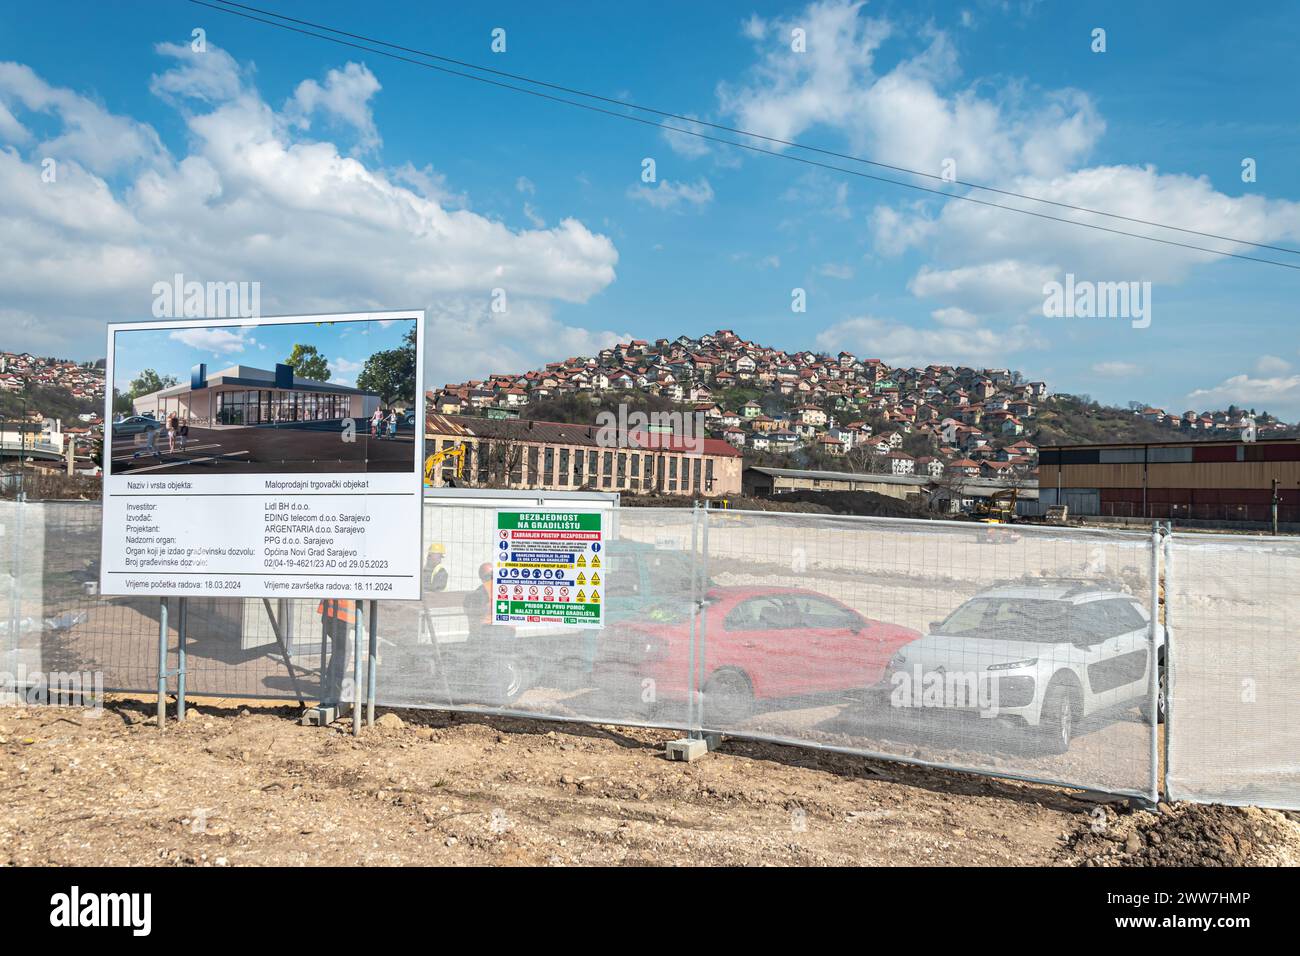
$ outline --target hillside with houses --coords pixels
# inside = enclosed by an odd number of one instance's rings
[[[991,477],[1012,481],[1034,479],[1040,434],[1049,441],[1164,440],[1237,436],[1243,425],[1242,411],[1169,414],[1154,408],[1109,409],[1073,396],[1053,396],[1044,381],[1027,381],[1017,370],[934,364],[921,368],[892,367],[880,360],[843,351],[834,356],[810,351],[789,352],[755,343],[725,329],[693,338],[630,340],[591,356],[573,357],[519,374],[495,373],[484,379],[448,385],[431,394],[431,408],[439,414],[537,418],[566,406],[590,422],[596,410],[572,399],[584,398],[597,407],[654,400],[660,407],[701,414],[709,433],[741,449],[750,463],[936,477]],[[1255,423],[1264,438],[1287,427],[1265,415]],[[1097,438],[1086,434],[1096,428],[1111,434]]]
[[[73,401],[103,403],[105,380],[103,363],[79,363],[70,360],[36,356],[26,353],[0,352],[0,392],[15,394],[30,388],[55,389],[65,392]]]
[[[0,352],[0,426],[11,429],[25,427],[39,428],[48,438],[54,435],[80,436],[89,434],[96,425],[102,422],[105,382],[104,361],[84,363],[23,353]]]

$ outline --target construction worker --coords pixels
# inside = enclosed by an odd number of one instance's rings
[[[471,656],[468,664],[474,691],[485,694],[485,702],[498,705],[510,702],[518,695],[526,680],[525,661],[517,642],[514,628],[494,624],[495,598],[493,591],[493,564],[484,561],[478,570],[481,586],[468,593],[463,604],[470,628],[467,649]]]
[[[447,550],[441,542],[434,542],[429,545],[426,557],[425,569],[426,579],[425,589],[431,592],[444,592],[448,588],[449,576],[446,568],[442,564]]]
[[[348,644],[360,612],[359,602],[351,599],[323,599],[318,603],[317,612],[321,617],[324,633],[330,644],[328,663],[322,672],[321,703],[325,705],[338,705],[341,701],[348,658]]]
[[[494,596],[492,591],[493,575],[493,565],[487,561],[479,566],[478,575],[482,585],[468,593],[464,601],[464,609],[468,620],[470,637],[491,638],[493,631],[492,621]]]

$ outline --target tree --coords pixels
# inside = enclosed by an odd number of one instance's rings
[[[326,358],[315,346],[298,343],[294,345],[290,355],[284,362],[293,369],[294,376],[310,380],[325,382],[330,379],[330,371]]]
[[[520,432],[516,423],[502,423],[507,425],[498,436],[480,442],[477,451],[480,456],[479,483],[480,487],[506,489],[521,484],[523,480],[523,466],[527,447],[519,439]],[[535,475],[529,475],[529,486],[542,487],[541,483]],[[543,449],[538,448],[539,459],[544,453]]]
[[[873,446],[859,444],[850,449],[843,458],[846,463],[854,472],[869,474],[892,474],[892,460],[888,458],[887,454],[880,454]]]
[[[113,400],[113,413],[123,415],[132,415],[134,410],[133,400],[140,396],[152,393],[178,384],[176,377],[160,375],[155,369],[149,368],[142,371],[130,381],[125,392],[115,389]]]
[[[357,380],[357,388],[378,394],[385,406],[401,401],[413,405],[415,401],[418,361],[415,345],[415,330],[413,326],[405,336],[401,347],[376,353],[367,358]]]
[[[129,397],[134,398],[170,387],[178,384],[178,380],[172,376],[162,376],[153,369],[149,368],[139,373],[137,377],[130,382],[128,393]]]

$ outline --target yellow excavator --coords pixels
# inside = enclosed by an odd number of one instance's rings
[[[462,478],[466,451],[466,447],[463,443],[454,447],[449,447],[427,457],[424,466],[424,486],[429,487],[433,486],[438,467],[445,461],[452,458],[456,459],[454,474],[454,478],[449,480],[449,485],[454,488]]]
[[[989,498],[977,501],[972,511],[973,516],[980,521],[991,524],[1008,524],[1013,522],[1016,514],[1016,503],[1018,496],[1018,488],[1013,487],[996,490]]]

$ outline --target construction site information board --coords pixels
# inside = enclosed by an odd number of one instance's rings
[[[102,594],[291,598],[418,599],[420,595],[423,437],[423,311],[410,311],[128,323],[109,325],[103,461],[104,469],[100,585]]]
[[[554,511],[538,512],[498,511],[494,578],[494,623],[504,625],[541,624],[600,629],[604,624],[608,567],[602,513]]]

